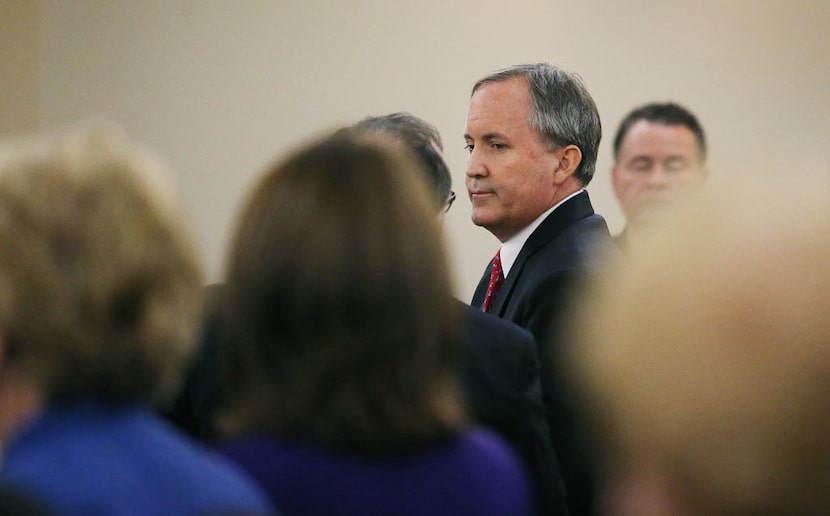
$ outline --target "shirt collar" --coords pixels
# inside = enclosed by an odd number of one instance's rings
[[[557,208],[570,199],[583,192],[583,188],[566,197],[543,213],[527,226],[502,244],[500,251],[500,256],[504,277],[507,277],[521,250],[527,240],[539,225]]]

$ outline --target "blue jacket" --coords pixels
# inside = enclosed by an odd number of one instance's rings
[[[274,514],[267,499],[251,480],[225,460],[202,449],[145,409],[134,406],[125,407],[94,402],[75,402],[46,409],[14,436],[5,450],[0,481],[29,492],[59,514],[96,515],[177,515],[229,513],[252,515]]]

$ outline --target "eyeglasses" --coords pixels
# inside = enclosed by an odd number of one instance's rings
[[[450,191],[448,198],[447,198],[445,206],[444,211],[447,212],[449,211],[456,198],[456,195],[454,191]]]

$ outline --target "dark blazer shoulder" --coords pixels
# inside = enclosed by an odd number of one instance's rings
[[[463,304],[464,312],[463,373],[468,381],[476,385],[473,395],[473,405],[488,407],[499,398],[508,401],[521,393],[528,383],[538,377],[539,367],[536,342],[531,332],[517,325]],[[477,403],[477,397],[482,398],[481,403]]]
[[[529,331],[513,323],[483,312],[476,308],[459,302],[462,307],[466,346],[475,346],[478,351],[489,355],[500,356],[506,352],[512,355],[521,355],[525,353],[533,354],[535,347],[534,337]]]
[[[473,419],[495,431],[511,445],[521,459],[534,486],[538,514],[566,514],[564,489],[555,454],[550,439],[542,397],[540,373],[541,369],[535,339],[529,331],[515,324],[459,302],[463,318],[463,356],[461,373],[466,397]]]
[[[554,254],[577,257],[585,257],[594,253],[597,248],[606,244],[611,238],[606,221],[601,215],[595,213],[587,192],[584,191],[564,203],[550,214],[529,237],[517,258],[517,264],[522,264],[539,253],[546,255]],[[544,265],[549,271],[558,268],[571,268],[575,263],[571,260],[562,260],[550,261],[546,259]]]

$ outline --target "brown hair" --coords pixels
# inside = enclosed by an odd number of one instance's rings
[[[456,315],[442,242],[431,198],[413,161],[381,142],[341,134],[309,146],[269,169],[253,190],[237,224],[229,260],[227,313],[230,335],[227,360],[232,399],[237,400],[229,420],[237,430],[262,430],[281,437],[310,439],[334,447],[365,452],[405,450],[457,431],[463,420],[455,374],[459,349]]]
[[[17,367],[40,385],[49,400],[91,395],[116,400],[146,400],[172,384],[192,346],[191,332],[198,315],[201,275],[195,256],[168,195],[158,183],[148,182],[148,176],[159,174],[158,165],[113,129],[80,130],[61,140],[11,146],[0,150],[0,331],[5,340],[7,364]]]

